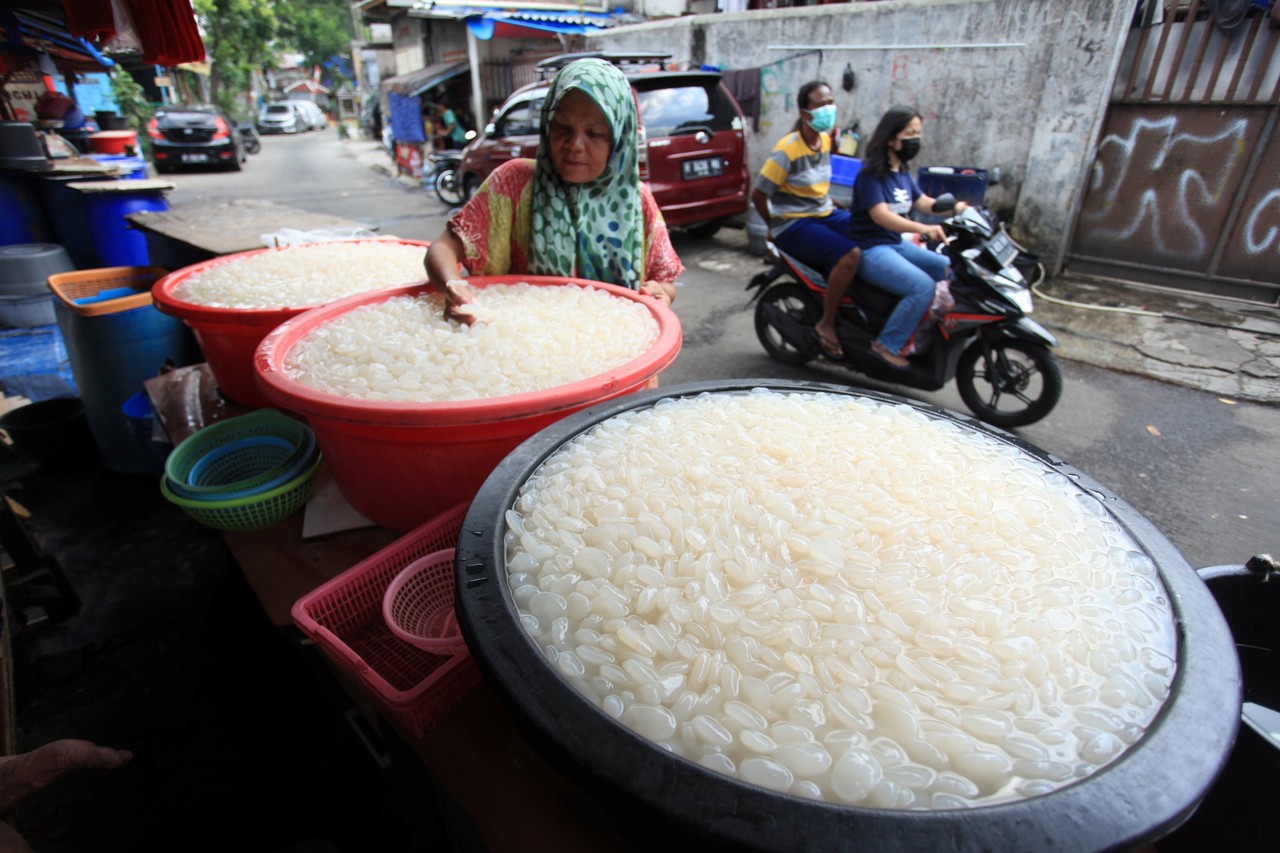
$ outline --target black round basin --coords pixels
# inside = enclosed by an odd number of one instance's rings
[[[1188,817],[1212,785],[1233,745],[1240,716],[1241,676],[1230,631],[1205,585],[1168,540],[1148,521],[1094,480],[1035,446],[971,418],[893,396],[825,384],[764,380],[691,384],[638,394],[579,412],[539,432],[508,455],[482,486],[463,524],[456,552],[456,602],[465,638],[492,686],[505,700],[535,747],[554,763],[646,832],[646,844],[776,850],[979,851],[1049,850],[1064,851],[1131,850],[1166,835]],[[1006,443],[1061,473],[1092,494],[1155,564],[1167,590],[1177,625],[1177,668],[1168,699],[1143,736],[1116,760],[1089,776],[1050,793],[1013,802],[954,810],[890,810],[839,805],[777,793],[724,776],[658,748],[597,708],[554,670],[521,624],[505,575],[505,514],[537,467],[573,437],[616,415],[653,406],[660,398],[743,392],[762,387],[779,392],[823,392],[903,404]]]

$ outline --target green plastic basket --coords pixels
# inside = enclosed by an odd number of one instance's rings
[[[223,532],[249,532],[271,527],[292,515],[302,508],[310,497],[316,474],[323,459],[322,454],[317,454],[314,464],[294,479],[274,489],[242,498],[222,500],[198,500],[182,497],[172,491],[167,477],[161,479],[161,491],[165,498],[182,509],[189,516],[200,523]]]
[[[212,501],[248,495],[304,461],[304,456],[314,451],[314,438],[306,425],[274,409],[262,409],[246,415],[215,422],[192,434],[171,452],[164,466],[170,491],[179,497]],[[193,482],[192,471],[210,454],[232,444],[240,444],[244,451],[229,457]],[[283,453],[268,445],[245,441],[264,437],[283,439],[293,446],[293,452]]]

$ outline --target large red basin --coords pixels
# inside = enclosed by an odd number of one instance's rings
[[[430,292],[425,286],[410,286],[350,297],[299,315],[268,334],[257,349],[254,364],[261,392],[272,404],[304,416],[313,429],[340,490],[354,508],[381,526],[406,531],[473,497],[490,472],[521,442],[564,416],[597,403],[641,390],[676,358],[682,344],[680,321],[671,309],[649,297],[617,286],[583,280],[534,276],[471,277],[472,287],[523,282],[538,286],[561,286],[571,283],[585,284],[646,306],[659,324],[659,338],[644,354],[607,372],[547,390],[479,400],[431,403],[376,402],[337,396],[307,387],[290,378],[282,368],[291,349],[310,331],[357,307],[379,303],[396,296]]]
[[[222,394],[240,404],[251,407],[264,407],[271,404],[259,389],[254,376],[254,352],[265,336],[282,323],[318,306],[314,305],[292,306],[269,309],[236,309],[211,307],[184,301],[175,295],[175,290],[190,278],[205,269],[278,249],[265,248],[220,257],[182,268],[163,277],[153,287],[154,304],[161,312],[180,318],[192,329]],[[400,243],[428,248],[429,242],[414,240],[394,240]],[[405,285],[401,282],[388,282],[388,287]]]

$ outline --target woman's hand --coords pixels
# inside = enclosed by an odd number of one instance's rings
[[[675,289],[673,284],[669,283],[653,281],[646,281],[640,288],[641,292],[652,297],[668,306],[674,301]]]
[[[938,224],[925,224],[922,231],[919,232],[928,240],[936,242],[945,242],[946,237],[944,229]]]
[[[465,325],[470,325],[479,321],[471,304],[476,299],[476,292],[465,280],[455,279],[447,281],[443,289],[445,300],[445,319],[456,321]]]
[[[959,214],[968,208],[969,204],[964,201],[957,201],[954,210],[954,214]]]

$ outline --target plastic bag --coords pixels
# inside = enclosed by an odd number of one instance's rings
[[[924,350],[917,344],[917,336],[926,342],[930,340],[928,332],[929,328],[941,320],[956,304],[954,298],[950,292],[948,281],[942,280],[935,283],[934,296],[930,306],[915,328],[907,344],[901,351],[901,355],[908,356]]]
[[[332,242],[376,239],[378,235],[366,228],[326,229],[305,231],[291,228],[286,228],[278,231],[261,235],[261,240],[264,246],[271,248],[321,242]]]
[[[142,46],[128,4],[123,0],[110,0],[115,30],[115,34],[102,46],[106,50],[117,52],[141,52]]]

